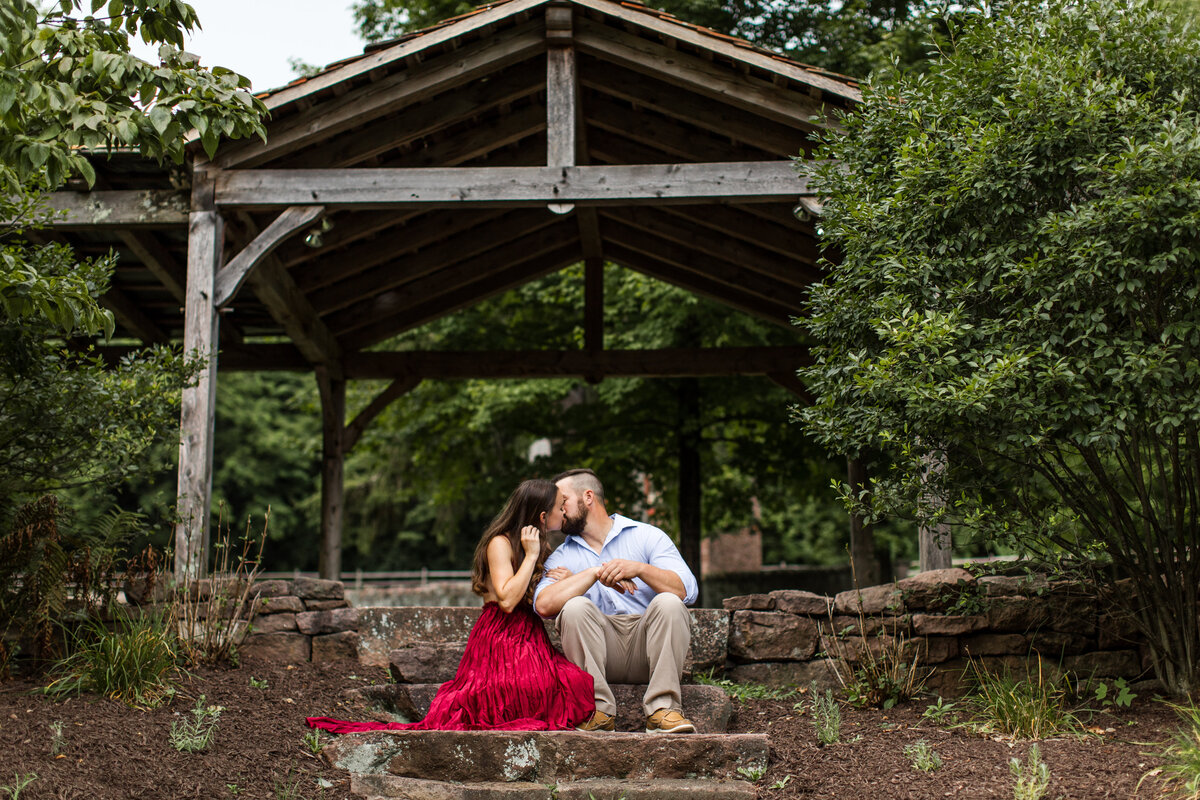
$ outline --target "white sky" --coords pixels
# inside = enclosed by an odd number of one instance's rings
[[[186,0],[195,8],[203,29],[187,39],[185,50],[201,56],[201,65],[227,67],[249,77],[256,92],[280,87],[296,77],[287,62],[292,58],[320,66],[361,53],[365,43],[355,35],[349,0]],[[131,37],[131,48],[135,55],[156,62],[155,50],[144,45],[138,37]]]

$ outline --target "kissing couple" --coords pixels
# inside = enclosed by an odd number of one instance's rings
[[[322,717],[307,718],[308,725],[338,733],[378,730],[614,730],[617,710],[610,682],[644,684],[645,731],[653,733],[690,733],[696,730],[682,710],[680,680],[691,637],[691,618],[686,605],[697,600],[698,582],[669,537],[660,528],[607,512],[603,486],[592,469],[574,469],[549,480],[535,479],[521,483],[482,535],[473,558],[472,589],[484,599],[484,609],[470,634],[455,676],[440,687],[423,721],[408,724],[340,721]],[[564,653],[553,648],[542,620],[554,618]],[[546,534],[560,529],[566,536],[561,545],[551,553]]]

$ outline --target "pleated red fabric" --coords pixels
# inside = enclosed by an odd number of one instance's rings
[[[553,647],[539,618],[525,602],[506,615],[495,602],[487,603],[469,638],[455,677],[441,685],[424,719],[416,723],[350,722],[321,717],[307,717],[308,726],[338,733],[396,730],[568,730],[587,719],[594,710],[593,678],[569,661]]]

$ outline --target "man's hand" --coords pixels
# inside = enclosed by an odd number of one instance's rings
[[[647,565],[640,562],[624,559],[614,559],[601,565],[598,571],[597,580],[604,585],[622,592],[633,592],[636,588],[633,579],[641,576],[643,570]]]

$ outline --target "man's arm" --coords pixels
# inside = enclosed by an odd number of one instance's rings
[[[658,567],[650,564],[624,559],[614,559],[603,564],[599,569],[597,579],[606,586],[614,587],[621,580],[639,579],[657,594],[664,593],[672,593],[685,600],[687,593],[683,579],[675,571]]]
[[[600,567],[591,567],[557,581],[546,582],[548,578],[544,577],[535,594],[534,606],[536,613],[545,618],[556,617],[565,604],[573,598],[585,594],[596,581]]]

